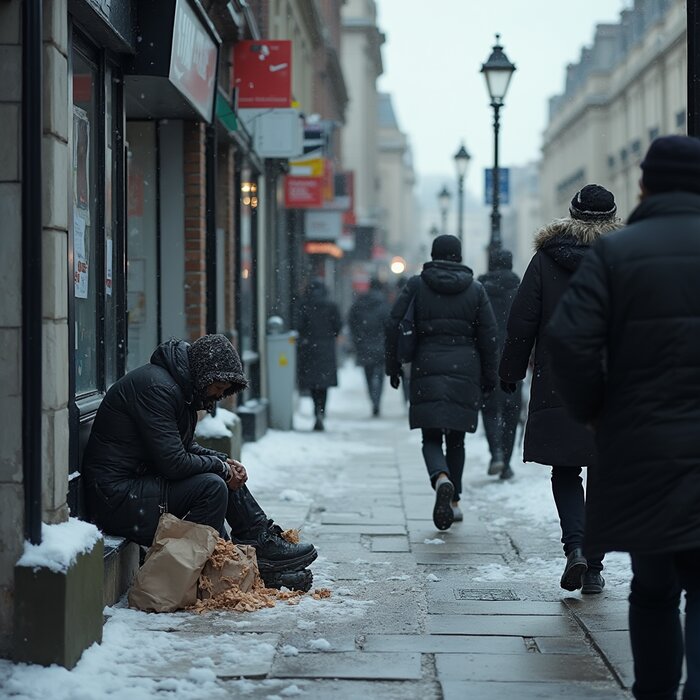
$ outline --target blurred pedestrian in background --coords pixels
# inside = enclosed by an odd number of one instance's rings
[[[342,323],[338,306],[330,299],[328,289],[321,279],[317,279],[310,282],[301,300],[298,318],[299,345],[298,350],[298,381],[300,389],[308,389],[313,400],[315,420],[313,430],[323,431],[328,388],[337,385],[336,339],[341,331]]]
[[[583,466],[595,466],[596,451],[592,433],[569,416],[552,382],[549,347],[542,337],[542,331],[550,319],[573,274],[578,268],[591,245],[602,235],[621,227],[613,194],[601,186],[589,184],[576,193],[570,203],[570,217],[553,221],[538,232],[535,239],[535,254],[529,264],[512,304],[507,325],[507,333],[499,370],[502,388],[509,393],[517,392],[517,383],[525,376],[534,346],[534,362],[529,409],[524,441],[524,460],[552,466],[551,479],[553,494],[561,525],[563,549],[567,560],[560,582],[561,587],[570,591],[581,589],[583,593],[601,593],[603,588],[602,552],[583,552],[585,516],[585,499],[581,475]]]
[[[635,698],[676,699],[685,655],[686,673],[683,700],[700,699],[700,166],[700,139],[671,135],[654,140],[641,164],[641,202],[630,216],[626,229],[602,238],[592,247],[548,326],[554,376],[565,403],[578,420],[594,427],[600,463],[589,486],[585,545],[596,551],[630,551],[633,575],[629,600],[629,624],[635,679],[632,690]],[[685,594],[685,646],[679,611],[682,590]]]
[[[375,278],[370,281],[370,287],[368,292],[359,296],[350,308],[348,322],[356,354],[356,363],[364,369],[369,394],[372,406],[372,416],[379,416],[380,410],[380,403],[384,380],[384,328],[389,316],[390,308],[387,302],[383,283]]]
[[[505,392],[498,386],[485,401],[482,411],[485,431],[491,455],[491,459],[488,471],[488,475],[499,475],[502,480],[511,479],[514,473],[510,465],[522,403],[522,382],[517,382],[515,391],[511,393]],[[512,270],[512,253],[503,249],[496,249],[490,254],[489,271],[479,278],[489,298],[496,319],[498,331],[497,337],[499,358],[503,350],[508,316],[521,279]]]
[[[422,432],[423,454],[431,483],[436,492],[433,513],[434,525],[441,530],[447,530],[454,521],[464,519],[459,505],[465,456],[464,439],[466,432],[475,433],[480,408],[485,397],[494,390],[497,382],[497,366],[496,323],[490,303],[482,285],[475,280],[471,269],[462,264],[461,243],[454,235],[440,235],[434,239],[431,253],[432,261],[424,264],[421,274],[410,278],[393,306],[386,336],[386,372],[390,377],[392,387],[398,389],[402,375],[401,364],[397,356],[399,325],[414,300],[414,322],[417,343],[411,366],[411,376],[409,421],[411,429],[420,428]]]

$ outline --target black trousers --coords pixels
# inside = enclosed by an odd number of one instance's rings
[[[492,459],[502,455],[505,466],[509,465],[513,451],[522,402],[521,382],[514,394],[508,394],[499,388],[495,389],[487,400],[482,410],[485,431]]]
[[[552,490],[561,525],[562,535],[561,539],[565,555],[569,554],[574,548],[583,548],[585,523],[585,498],[581,475],[583,467],[553,466],[551,476]],[[584,552],[590,570],[601,571],[602,567],[603,554]]]
[[[245,485],[236,491],[231,491],[223,480],[219,476],[212,474],[201,474],[177,481],[168,481],[168,511],[182,519],[211,526],[219,532],[223,538],[228,539],[224,526],[224,519],[229,524],[233,538],[247,539],[251,534],[267,524],[267,516]]]
[[[363,367],[366,378],[368,390],[373,409],[379,410],[384,381],[384,371],[383,362],[377,363],[368,364]]]
[[[462,489],[462,480],[465,458],[464,440],[465,432],[461,431],[434,429],[422,429],[422,453],[433,488],[438,475],[442,472],[447,473],[455,489],[453,499],[459,502]],[[443,436],[445,443],[445,452],[443,452]]]
[[[631,554],[633,576],[629,601],[629,624],[635,679],[632,690],[635,698],[642,700],[676,700],[685,655],[687,678],[682,696],[683,700],[700,700],[700,549],[682,552],[658,554]],[[679,613],[681,592],[685,590],[685,644]]]
[[[314,412],[317,417],[324,417],[327,398],[327,391],[326,387],[321,389],[310,389],[310,393],[314,406]]]

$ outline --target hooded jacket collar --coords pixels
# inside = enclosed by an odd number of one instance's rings
[[[425,263],[421,273],[421,277],[426,284],[437,293],[444,294],[456,294],[465,290],[473,283],[473,271],[468,267],[460,263],[450,261],[434,260],[435,261]]]
[[[174,339],[170,339],[156,348],[150,359],[151,364],[159,366],[165,369],[173,378],[183,391],[185,398],[188,403],[192,402],[194,393],[194,386],[193,379],[191,374],[187,349],[190,345],[185,341]]]

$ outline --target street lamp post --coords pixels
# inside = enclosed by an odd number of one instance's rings
[[[461,242],[463,239],[463,222],[464,200],[464,182],[471,157],[462,143],[454,158],[456,165],[458,180],[458,220],[457,224],[458,236]]]
[[[438,200],[441,216],[441,230],[442,234],[447,234],[447,216],[452,195],[445,185],[441,190],[438,194]]]
[[[496,33],[496,41],[491,54],[486,63],[482,64],[481,71],[484,75],[494,114],[493,128],[494,132],[494,160],[492,178],[492,198],[491,231],[489,246],[489,264],[491,260],[491,253],[501,247],[500,213],[499,206],[500,185],[499,160],[499,134],[500,126],[499,117],[500,109],[504,104],[505,97],[513,73],[516,69],[515,65],[509,61],[500,44],[500,35]]]

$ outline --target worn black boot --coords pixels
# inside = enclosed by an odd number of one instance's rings
[[[267,571],[260,574],[266,587],[279,589],[284,587],[290,590],[297,590],[305,592],[309,591],[313,583],[313,573],[308,569],[304,569],[300,571],[289,571],[275,572]]]
[[[266,527],[245,537],[234,537],[234,541],[240,544],[252,545],[256,550],[257,561],[259,570],[264,580],[266,573],[292,572],[304,569],[317,558],[317,552],[312,544],[308,543],[293,544],[281,537],[281,529],[270,522]]]
[[[603,592],[605,581],[603,577],[599,571],[589,570],[584,573],[582,578],[581,593],[584,594],[599,594]]]
[[[564,590],[573,591],[580,589],[582,585],[582,578],[587,570],[587,561],[583,555],[582,549],[577,547],[571,550],[567,557],[567,562],[561,578],[560,585]]]

